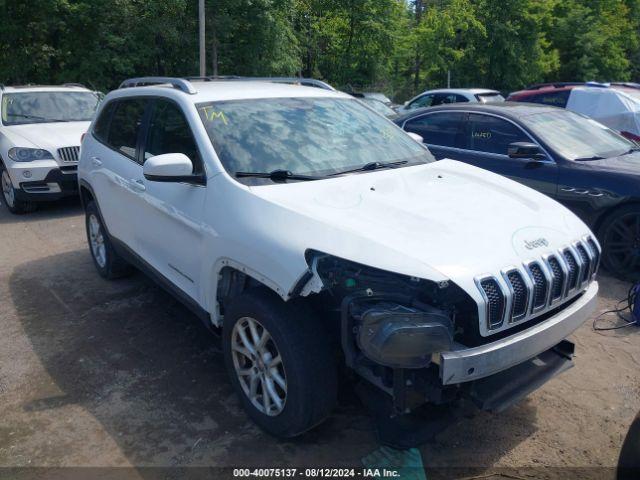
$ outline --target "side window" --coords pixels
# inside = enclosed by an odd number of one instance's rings
[[[452,93],[448,94],[438,94],[435,99],[431,106],[434,106],[444,104],[448,104],[464,102],[469,102],[464,96]]]
[[[145,145],[144,156],[145,161],[149,158],[158,155],[170,153],[181,153],[190,158],[194,166],[194,173],[202,173],[202,162],[190,127],[181,109],[171,101],[157,100],[151,116],[150,126]]]
[[[466,113],[434,113],[411,120],[405,124],[404,128],[406,131],[413,132],[422,136],[425,143],[432,145],[461,148],[462,134],[462,127]]]
[[[102,109],[99,117],[96,121],[94,125],[93,132],[96,138],[101,142],[106,143],[108,134],[109,127],[113,112],[116,106],[117,102],[113,101],[108,104]]]
[[[138,136],[148,100],[137,98],[132,99],[125,99],[118,101],[114,111],[108,133],[107,142],[108,146],[122,154],[132,159],[136,160],[136,149]]]
[[[525,100],[531,103],[535,103],[564,108],[566,107],[570,94],[570,90],[564,90],[566,91],[555,92],[543,93],[529,97]]]
[[[469,149],[483,152],[506,155],[508,154],[508,147],[511,143],[518,142],[532,142],[521,129],[508,121],[492,116],[476,114],[469,114]]]
[[[409,105],[410,110],[411,109],[415,109],[419,108],[432,106],[435,95],[431,94],[427,95],[425,95],[417,99]]]

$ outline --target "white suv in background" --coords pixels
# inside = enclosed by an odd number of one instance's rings
[[[35,210],[37,202],[53,200],[78,193],[77,180],[77,166],[81,137],[87,130],[99,101],[99,95],[79,85],[68,84],[61,86],[0,86],[0,180],[4,202],[12,213],[25,213]]]
[[[484,409],[501,411],[570,366],[573,345],[565,339],[588,318],[595,306],[600,248],[592,233],[574,214],[548,197],[501,176],[455,161],[435,161],[427,149],[392,123],[347,94],[314,88],[254,81],[189,81],[173,78],[144,78],[125,81],[120,89],[107,94],[83,143],[78,175],[90,249],[98,273],[109,279],[128,274],[134,264],[183,301],[208,327],[221,333],[224,359],[232,383],[250,417],[274,436],[291,437],[312,428],[328,415],[336,400],[339,361],[355,376],[387,393],[394,413],[403,413],[426,402],[442,403],[467,394]]]
[[[505,98],[498,91],[486,89],[438,89],[423,92],[412,99],[404,103],[404,105],[398,109],[398,113],[405,113],[416,109],[436,106],[445,104],[460,103],[489,103],[504,102]]]

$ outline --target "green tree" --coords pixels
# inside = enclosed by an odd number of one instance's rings
[[[568,0],[558,4],[554,12],[555,19],[552,31],[552,39],[560,57],[560,67],[555,78],[559,79],[588,81],[589,80],[627,80],[631,79],[632,56],[638,53],[638,1],[628,2],[620,0]]]

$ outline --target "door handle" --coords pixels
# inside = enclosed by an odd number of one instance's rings
[[[131,179],[129,183],[131,187],[135,190],[140,192],[144,192],[146,190],[146,186],[144,184],[143,180],[139,179]]]
[[[91,161],[92,163],[95,167],[99,167],[102,165],[102,161],[97,157],[91,157]]]

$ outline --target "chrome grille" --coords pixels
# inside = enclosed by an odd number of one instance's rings
[[[66,163],[76,162],[78,161],[80,146],[74,146],[72,147],[64,147],[58,149],[58,155],[61,160]]]
[[[561,298],[563,293],[563,288],[565,280],[565,275],[563,270],[558,260],[555,256],[550,256],[547,261],[549,265],[552,275],[552,289],[551,296],[553,302]]]
[[[513,270],[507,274],[507,278],[510,284],[513,297],[511,317],[510,321],[516,321],[526,315],[528,304],[528,288],[520,272],[516,270]]]
[[[505,310],[506,297],[502,291],[497,281],[493,278],[489,278],[481,281],[480,286],[485,295],[487,306],[487,317],[490,329],[500,326],[503,322]]]
[[[592,237],[588,236],[581,240],[545,256],[540,260],[535,260],[520,267],[513,266],[503,269],[501,275],[485,275],[475,280],[485,302],[480,316],[481,324],[481,334],[489,335],[508,328],[516,323],[532,319],[551,310],[560,304],[578,295],[595,275],[600,258],[600,247]]]
[[[576,244],[576,250],[580,258],[582,263],[581,282],[582,283],[586,282],[589,278],[591,267],[590,258],[585,247],[581,244]]]
[[[568,291],[572,290],[576,288],[578,284],[579,274],[579,268],[576,260],[572,252],[567,248],[563,253],[564,258],[566,263],[568,267]]]
[[[600,250],[598,246],[592,237],[588,237],[586,241],[593,255],[593,262],[594,264],[592,270],[594,275],[597,271],[599,266],[600,260]]]
[[[548,289],[548,282],[539,264],[537,263],[533,263],[528,266],[534,282],[533,305],[533,309],[538,309],[543,308],[546,304]]]

